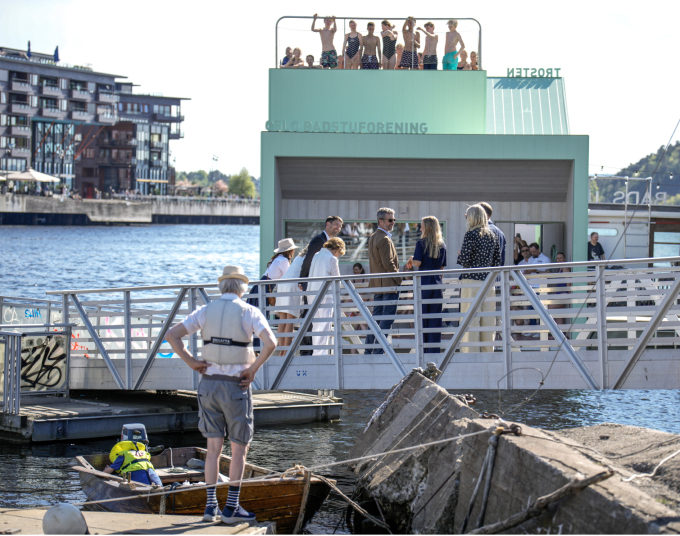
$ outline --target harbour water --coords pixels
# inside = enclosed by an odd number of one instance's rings
[[[120,227],[0,227],[0,294],[44,299],[46,290],[209,282],[215,279],[225,264],[241,264],[251,278],[258,278],[259,228],[255,226],[156,225]],[[535,426],[555,429],[607,422],[642,426],[675,433],[680,427],[680,393],[676,391],[627,391],[598,392],[584,391],[543,391],[506,418]],[[313,466],[343,459],[373,411],[384,399],[386,391],[347,391],[336,393],[346,401],[341,420],[336,422],[257,428],[249,459],[255,464],[274,469],[286,469],[296,463]],[[76,455],[109,451],[113,440],[95,440],[68,444],[14,446],[0,443],[0,507],[45,507],[60,501],[84,501],[76,472],[70,470]],[[332,495],[307,529],[315,533],[332,533],[340,521],[345,504]],[[205,444],[199,433],[152,435],[151,443],[174,447]],[[499,413],[498,391],[476,391],[477,410]],[[354,477],[342,468],[335,467],[322,473],[337,479],[342,489],[351,492]],[[531,392],[500,392],[502,410],[524,400]],[[338,532],[347,532],[341,525]]]

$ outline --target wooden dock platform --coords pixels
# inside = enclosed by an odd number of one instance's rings
[[[193,431],[198,430],[198,406],[195,391],[181,391],[171,394],[163,394],[151,392],[84,391],[72,393],[71,398],[49,397],[32,398],[22,397],[20,415],[4,414],[0,415],[0,438],[13,442],[39,442],[115,436],[119,434],[123,424],[134,422],[144,423],[149,433],[159,433]],[[253,397],[255,421],[256,426],[280,424],[301,424],[339,419],[343,401],[333,396],[285,391],[255,391]]]
[[[276,533],[276,522],[266,522],[249,525],[245,523],[234,525],[227,525],[219,522],[213,523],[204,523],[200,517],[191,517],[167,515],[155,515],[103,512],[82,511],[89,529],[89,534],[169,534],[212,535],[263,535]],[[47,509],[0,509],[0,534],[43,534],[42,520]]]

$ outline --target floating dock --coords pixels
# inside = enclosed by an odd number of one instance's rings
[[[266,522],[249,525],[245,523],[234,525],[225,525],[220,522],[212,523],[204,523],[200,517],[191,517],[167,515],[153,515],[122,513],[82,511],[88,527],[90,534],[181,534],[204,535],[263,535],[276,533],[276,522]],[[0,534],[43,534],[42,520],[47,510],[43,509],[0,509]]]
[[[0,437],[11,442],[40,442],[117,436],[123,424],[133,422],[143,423],[149,433],[160,433],[194,431],[198,430],[198,405],[195,391],[181,391],[171,394],[140,392],[122,394],[115,391],[103,391],[96,393],[90,391],[81,395],[73,391],[70,398],[56,397],[29,398],[22,396],[20,414],[4,414],[0,415]],[[343,401],[333,396],[333,391],[323,391],[317,394],[282,391],[255,391],[253,395],[255,426],[321,422],[339,419]]]

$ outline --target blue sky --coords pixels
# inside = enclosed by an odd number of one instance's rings
[[[340,3],[300,1],[286,4],[278,2],[216,2],[138,1],[96,2],[81,0],[0,0],[1,24],[0,45],[24,48],[30,39],[34,51],[50,53],[59,45],[61,61],[73,64],[91,64],[95,70],[125,75],[145,91],[192,98],[183,105],[185,138],[170,145],[179,170],[209,169],[213,153],[219,157],[219,169],[229,174],[247,166],[253,175],[260,176],[260,135],[267,119],[267,69],[274,65],[275,23],[279,16],[325,14],[350,17],[376,16],[391,17],[399,25],[410,14],[422,21],[426,18],[475,17],[483,26],[483,65],[490,75],[504,75],[508,67],[559,67],[566,83],[571,133],[590,135],[591,172],[602,166],[622,167],[665,144],[680,116],[680,101],[677,97],[680,75],[675,59],[679,5],[672,2],[592,2],[500,1],[416,4],[400,0],[386,2]],[[294,42],[318,56],[318,38],[299,31],[281,30],[280,43]],[[340,48],[340,34],[335,43]]]

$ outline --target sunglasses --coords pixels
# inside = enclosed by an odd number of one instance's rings
[[[391,223],[392,223],[396,221],[394,218],[390,218],[392,219],[384,219],[381,221],[385,221]]]
[[[531,250],[527,249],[522,249],[521,252],[528,252]]]

